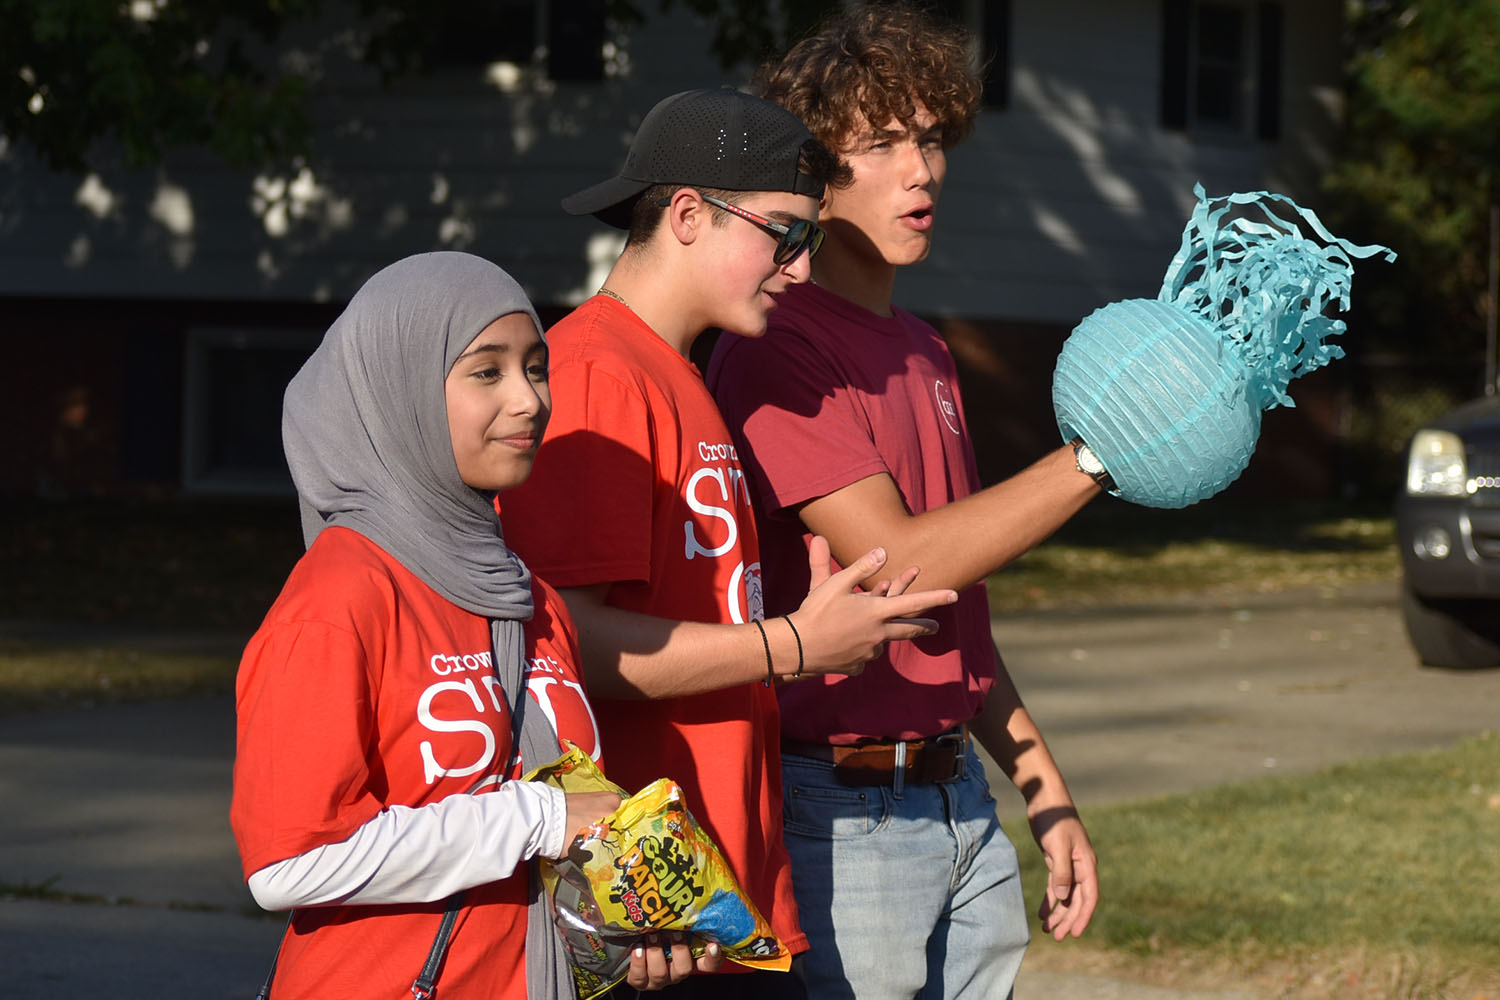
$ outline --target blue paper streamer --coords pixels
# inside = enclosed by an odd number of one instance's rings
[[[1193,187],[1198,202],[1184,231],[1180,249],[1169,266],[1157,298],[1201,316],[1224,335],[1230,351],[1242,364],[1252,401],[1260,408],[1295,405],[1286,390],[1290,381],[1344,355],[1342,348],[1327,339],[1344,331],[1345,323],[1325,314],[1330,302],[1346,311],[1353,272],[1352,259],[1382,254],[1391,262],[1397,255],[1384,245],[1357,245],[1332,235],[1312,211],[1301,207],[1285,196],[1263,191],[1208,198],[1200,182]],[[1237,205],[1258,209],[1269,222],[1229,214]],[[1323,241],[1323,245],[1303,235],[1298,218]],[[1275,211],[1280,205],[1290,210],[1288,218]]]

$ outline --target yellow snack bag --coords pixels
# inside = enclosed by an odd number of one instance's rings
[[[633,947],[647,933],[671,931],[691,932],[693,956],[700,958],[708,941],[717,942],[726,958],[753,968],[788,971],[792,957],[739,886],[717,847],[689,813],[677,784],[663,777],[625,799],[615,811],[574,839],[563,859],[541,861],[542,883],[552,905],[556,926],[568,953],[581,1000],[591,1000],[625,977]],[[568,792],[613,791],[625,797],[625,791],[609,781],[587,755],[570,743],[564,757],[527,775],[527,780],[541,780]]]

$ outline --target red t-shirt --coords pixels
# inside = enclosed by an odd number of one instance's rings
[[[980,485],[951,354],[933,327],[901,310],[882,318],[820,287],[808,284],[791,287],[771,315],[769,332],[761,339],[721,337],[710,364],[708,382],[736,439],[759,509],[769,615],[793,610],[808,590],[807,534],[795,507],[876,474],[889,473],[911,514],[920,514],[970,494]],[[996,674],[986,592],[980,583],[961,592],[957,604],[928,613],[941,623],[936,636],[892,644],[858,676],[828,675],[781,687],[782,731],[791,740],[837,744],[934,736],[977,715]]]
[[[301,559],[244,654],[237,680],[238,739],[231,818],[246,877],[271,864],[346,838],[388,805],[419,806],[464,792],[487,775],[504,774],[511,756],[511,715],[492,662],[489,622],[448,602],[363,535],[333,526],[323,531]],[[427,956],[447,901],[428,904],[322,907],[299,910],[283,945],[273,992],[276,999],[405,996]],[[459,913],[439,983],[444,995],[523,999],[527,874],[524,867],[505,880],[470,889]],[[576,637],[565,607],[552,589],[534,579],[535,616],[525,627],[528,691],[564,737],[597,757],[600,745],[579,674]],[[508,769],[512,777],[545,761],[526,761]]]
[[[501,497],[508,540],[525,561],[559,588],[611,583],[606,602],[615,607],[677,621],[740,623],[762,617],[758,543],[747,490],[731,438],[695,366],[674,351],[632,312],[612,299],[595,296],[548,331],[554,413],[530,479]],[[783,844],[777,703],[773,689],[755,682],[689,697],[649,701],[593,699],[602,735],[613,752],[610,776],[632,792],[659,777],[670,777],[684,789],[690,810],[718,844],[739,881],[789,950],[806,950],[791,891],[789,861]]]

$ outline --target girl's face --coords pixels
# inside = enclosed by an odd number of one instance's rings
[[[528,313],[511,313],[496,320],[479,333],[453,365],[445,381],[445,396],[452,447],[460,476],[467,485],[482,490],[503,490],[522,484],[529,475],[551,411],[547,348]]]

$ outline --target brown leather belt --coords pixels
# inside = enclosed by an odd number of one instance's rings
[[[838,746],[782,739],[783,752],[833,763],[833,776],[841,785],[861,787],[893,784],[896,773],[897,742],[872,743]],[[906,755],[903,776],[906,784],[941,784],[961,780],[965,775],[965,764],[969,743],[966,727],[959,728],[934,738],[906,741]]]

